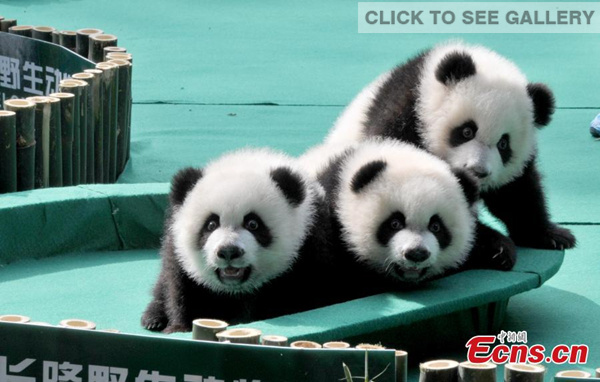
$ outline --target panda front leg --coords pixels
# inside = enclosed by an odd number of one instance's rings
[[[161,273],[153,291],[153,300],[148,305],[142,316],[141,324],[146,329],[152,331],[162,331],[168,324],[168,318],[165,305],[165,284],[163,278],[163,273]]]
[[[548,211],[540,175],[536,167],[535,159],[532,159],[526,166],[522,175],[511,182],[495,190],[483,192],[482,197],[491,213],[503,221],[506,225],[511,237],[518,246],[546,249],[564,249],[573,248],[576,244],[576,239],[570,230],[551,222]]]
[[[476,235],[474,245],[462,269],[495,269],[505,271],[512,269],[516,262],[516,247],[512,239],[497,231],[478,221],[476,228]]]

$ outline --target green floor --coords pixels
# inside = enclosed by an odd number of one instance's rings
[[[514,60],[532,80],[548,83],[555,92],[559,109],[552,124],[540,132],[540,155],[551,211],[556,221],[567,223],[577,236],[580,247],[568,252],[562,270],[541,289],[512,298],[504,330],[528,330],[530,344],[541,343],[547,346],[583,343],[590,345],[588,370],[600,366],[600,250],[595,240],[600,240],[600,219],[598,153],[600,143],[589,137],[589,121],[600,111],[598,49],[600,35],[443,35],[357,34],[356,3],[348,0],[287,2],[267,1],[160,1],[22,0],[2,3],[2,15],[18,18],[21,24],[50,25],[63,29],[98,27],[119,36],[120,43],[135,55],[132,161],[120,181],[128,183],[167,182],[175,170],[184,165],[200,165],[222,152],[246,145],[272,145],[295,155],[320,140],[345,104],[366,84],[381,72],[434,43],[455,37],[487,45]],[[454,353],[444,355],[464,359],[464,349],[457,348]],[[550,365],[550,374],[566,367]]]

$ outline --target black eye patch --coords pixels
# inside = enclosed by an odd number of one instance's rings
[[[449,142],[452,147],[456,147],[475,138],[478,128],[477,124],[473,120],[469,120],[459,126],[455,128],[451,131],[450,136]]]
[[[265,248],[269,247],[273,240],[271,232],[269,228],[256,213],[252,212],[244,216],[243,223],[243,227],[249,231],[255,238],[260,245]]]
[[[428,228],[436,238],[438,242],[441,249],[444,249],[450,245],[452,238],[450,233],[443,221],[436,213],[430,220]]]
[[[510,144],[510,137],[508,134],[504,134],[498,142],[497,145],[498,150],[502,160],[503,164],[505,164],[511,159],[512,155],[512,150]]]
[[[381,223],[377,231],[376,237],[378,242],[383,246],[387,246],[392,237],[398,232],[405,228],[406,222],[405,216],[401,212],[397,211],[389,216],[386,220]]]
[[[198,247],[203,248],[212,232],[220,226],[220,219],[218,215],[213,212],[206,220],[203,225],[199,233],[198,238]]]

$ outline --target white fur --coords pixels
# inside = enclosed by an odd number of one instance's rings
[[[345,159],[340,174],[340,184],[336,201],[336,212],[341,223],[343,239],[360,260],[377,270],[384,272],[394,263],[409,267],[418,268],[429,267],[425,277],[437,275],[464,262],[473,242],[475,218],[460,185],[447,163],[426,152],[408,144],[391,140],[368,140],[357,148],[355,152]],[[352,179],[361,167],[376,160],[383,160],[388,164],[381,174],[357,194],[351,190]],[[395,211],[403,213],[406,218],[406,229],[398,232],[386,246],[382,246],[377,240],[376,234],[380,225]],[[439,215],[452,236],[451,245],[441,250],[435,237],[428,229],[430,219],[435,214]],[[421,264],[414,264],[405,258],[406,251],[418,247],[425,247],[431,252],[430,258]]]
[[[291,268],[313,223],[316,190],[312,183],[293,159],[281,153],[265,149],[244,149],[223,156],[207,165],[203,171],[203,176],[185,198],[183,205],[174,213],[171,231],[177,256],[184,270],[197,282],[213,290],[228,293],[247,293],[258,289],[265,283]],[[219,281],[214,271],[229,264],[216,256],[217,249],[229,244],[236,244],[245,250],[245,255],[228,265],[241,268],[248,266],[253,267],[249,280],[240,285],[227,285]],[[270,171],[283,166],[288,167],[303,178],[306,188],[304,201],[297,208],[290,205],[270,176]],[[252,234],[242,227],[243,217],[251,212],[256,213],[270,229],[273,240],[268,248],[261,247]],[[203,248],[198,248],[198,235],[206,220],[212,213],[219,215],[221,224],[209,237]]]

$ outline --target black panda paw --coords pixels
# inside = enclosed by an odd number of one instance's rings
[[[521,239],[515,239],[516,243],[521,246],[543,249],[548,249],[561,250],[573,248],[576,246],[577,242],[575,237],[570,230],[552,223],[547,229],[536,235],[531,235],[528,237]]]
[[[516,263],[517,253],[515,244],[510,238],[500,234],[492,240],[492,241],[481,255],[486,263],[486,268],[507,271],[512,269]]]
[[[144,328],[148,330],[157,332],[163,330],[167,327],[168,323],[168,319],[162,310],[157,304],[151,303],[142,317],[141,323]]]

